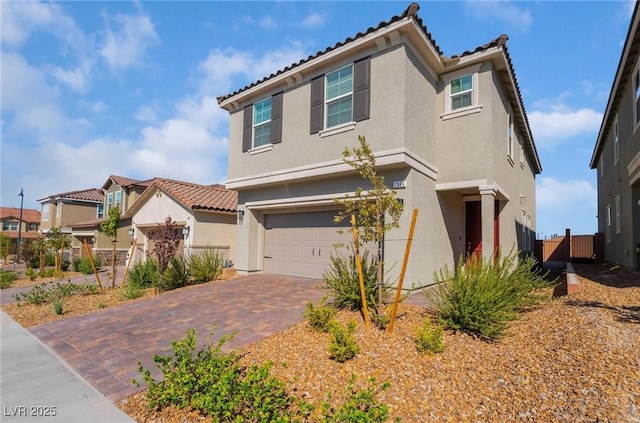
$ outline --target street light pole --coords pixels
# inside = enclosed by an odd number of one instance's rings
[[[23,188],[21,188],[21,190],[19,194],[18,194],[21,198],[20,214],[19,221],[18,234],[17,255],[17,262],[19,265],[20,259],[21,240],[21,230],[23,222],[22,223],[23,217],[23,203],[24,197]]]

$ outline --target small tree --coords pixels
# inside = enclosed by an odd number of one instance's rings
[[[334,219],[337,223],[353,214],[356,218],[359,238],[358,247],[367,242],[376,242],[377,248],[378,314],[383,312],[384,271],[383,273],[382,246],[385,234],[392,229],[399,227],[399,220],[403,211],[403,204],[396,199],[396,192],[386,186],[384,177],[377,174],[376,168],[375,157],[364,136],[359,136],[360,147],[351,149],[347,147],[343,150],[343,161],[356,170],[360,176],[368,181],[371,186],[365,191],[359,186],[353,195],[348,195],[346,199],[338,199],[334,201],[345,208]]]
[[[35,239],[29,244],[30,254],[31,256],[38,255],[39,261],[39,270],[40,272],[44,271],[45,264],[46,260],[46,254],[48,247],[47,239],[43,235],[39,235],[37,239]]]
[[[47,243],[49,247],[54,250],[55,272],[57,273],[62,271],[62,263],[64,251],[67,248],[71,246],[71,240],[69,235],[63,233],[61,229],[55,227],[50,229],[48,233],[48,238]]]
[[[148,234],[148,238],[154,241],[154,250],[157,257],[160,276],[160,285],[162,285],[164,274],[171,260],[175,255],[179,245],[180,241],[179,233],[176,222],[168,215],[164,223],[158,224],[156,228],[149,231]],[[157,293],[157,285],[154,280],[154,293]]]
[[[102,232],[111,239],[112,245],[112,272],[111,276],[112,282],[112,288],[115,288],[116,273],[116,250],[117,236],[120,220],[120,207],[112,207],[108,212],[106,220],[101,223],[100,227]]]
[[[11,253],[13,249],[13,243],[11,239],[6,235],[2,233],[0,233],[0,254],[3,258],[4,260],[4,264],[8,264],[8,257]]]

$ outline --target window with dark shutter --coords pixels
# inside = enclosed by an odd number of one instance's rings
[[[280,93],[273,95],[271,101],[271,144],[282,143],[282,106],[283,94],[281,91]]]
[[[311,81],[311,100],[310,123],[310,133],[313,134],[320,132],[324,127],[324,75],[317,77]]]
[[[243,126],[242,149],[242,153],[250,150],[252,146],[253,126],[253,104],[252,104],[245,107],[243,111]]]
[[[370,94],[369,90],[370,84],[370,56],[354,63],[354,94],[353,107],[353,120],[357,122],[364,120],[369,119],[370,115]]]

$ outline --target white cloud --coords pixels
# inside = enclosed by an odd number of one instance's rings
[[[114,18],[104,14],[104,18],[107,26],[105,42],[99,52],[112,70],[120,70],[138,66],[140,65],[147,50],[148,49],[159,42],[159,38],[155,31],[154,26],[149,16],[145,15],[132,16],[126,15],[116,15]],[[115,31],[112,26],[116,27]]]
[[[87,59],[73,70],[66,70],[58,66],[54,67],[52,74],[59,82],[80,93],[84,93],[88,90],[90,83],[91,70],[91,65]]]
[[[597,221],[597,190],[591,182],[584,180],[561,180],[551,177],[538,177],[536,185],[536,210],[537,222],[536,227],[539,232],[545,231],[545,236],[549,236],[553,232],[559,233],[570,227],[573,234],[586,234],[595,232]]]
[[[538,146],[543,147],[552,147],[569,138],[580,135],[596,135],[603,117],[602,113],[596,111],[588,108],[573,110],[543,112],[541,111],[534,111],[528,114],[534,138]]]
[[[156,112],[153,107],[148,106],[144,106],[138,110],[135,115],[136,119],[142,122],[153,123],[157,121],[157,116]]]
[[[57,6],[55,4],[34,2],[3,1],[1,4],[0,23],[2,45],[17,47],[22,45],[35,29],[47,26],[51,24],[55,21],[55,15],[54,10]]]
[[[266,15],[259,20],[259,26],[264,29],[271,29],[269,30],[275,29],[278,27],[277,23],[275,19],[269,15]]]
[[[323,26],[326,20],[326,16],[319,13],[315,12],[310,14],[300,21],[300,26],[307,28],[315,28]]]
[[[467,0],[465,3],[468,11],[474,16],[479,19],[495,19],[500,20],[508,24],[512,27],[521,30],[526,30],[531,26],[533,19],[530,11],[520,7],[508,0],[481,1]]]

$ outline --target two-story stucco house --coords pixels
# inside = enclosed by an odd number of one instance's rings
[[[636,3],[629,28],[591,160],[590,167],[597,170],[598,202],[598,231],[605,234],[605,260],[630,267],[640,267],[640,23],[639,4]]]
[[[22,242],[34,240],[38,238],[40,234],[39,229],[41,219],[40,212],[34,209],[22,209],[15,207],[0,207],[0,220],[2,224],[0,232],[12,241],[13,245],[12,251],[17,253],[17,247],[19,238]],[[7,257],[0,257],[1,260]]]
[[[40,228],[41,232],[46,233],[53,228],[60,228],[63,233],[72,234],[71,225],[78,222],[96,218],[101,213],[100,208],[104,199],[102,190],[95,188],[66,192],[52,195],[36,200],[42,205],[41,214],[41,221]]]
[[[335,198],[342,198],[367,184],[342,160],[343,148],[358,146],[358,136],[363,134],[374,152],[379,172],[402,200],[405,208],[400,228],[387,233],[384,243],[384,258],[391,281],[399,274],[413,208],[419,211],[406,280],[419,286],[433,283],[433,272],[445,265],[454,265],[460,257],[475,253],[490,257],[498,246],[507,254],[511,250],[533,250],[535,227],[535,175],[542,171],[504,35],[489,43],[451,58],[442,52],[417,14],[419,6],[412,3],[403,13],[234,92],[217,98],[220,106],[230,114],[227,188],[238,191],[239,222],[236,267],[240,273],[265,272],[319,278],[327,267],[333,243],[349,239],[349,231],[339,234],[332,218],[336,213]]]

